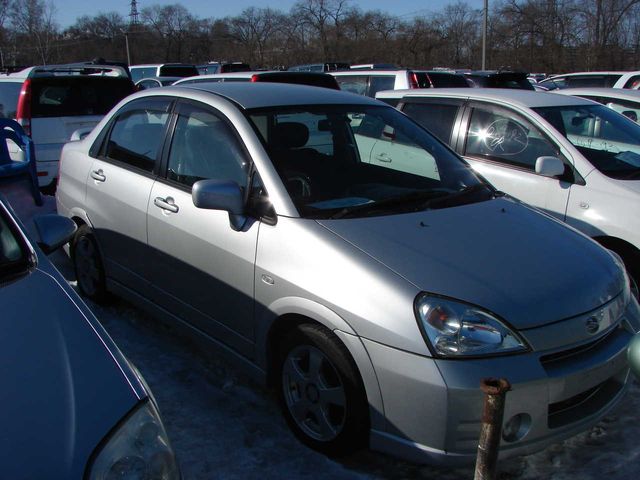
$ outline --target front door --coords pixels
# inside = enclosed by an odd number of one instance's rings
[[[220,113],[202,104],[186,102],[178,104],[177,112],[178,116],[167,160],[166,175],[152,186],[147,216],[148,242],[153,254],[150,279],[159,291],[156,302],[197,328],[218,339],[247,356],[251,354],[254,334],[253,313],[254,265],[259,222],[250,218],[240,231],[231,227],[228,212],[199,209],[192,202],[191,189],[194,182],[204,179],[234,180],[245,191],[248,184],[249,158],[236,132]]]
[[[542,132],[521,114],[498,106],[484,103],[473,103],[462,146],[463,155],[470,165],[498,189],[564,220],[571,186],[572,168],[569,162],[563,158],[558,147]],[[542,156],[555,156],[565,161],[565,176],[559,179],[542,176],[535,172],[536,159]]]

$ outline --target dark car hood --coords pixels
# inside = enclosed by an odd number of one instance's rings
[[[408,214],[344,220],[320,220],[320,224],[362,250],[416,286],[420,290],[447,296],[480,306],[497,314],[519,329],[530,328],[577,315],[594,309],[622,291],[624,283],[623,273],[610,254],[587,237],[533,209],[507,197],[450,208]]]
[[[1,367],[0,412],[0,462],[3,478],[20,479],[53,478],[82,478],[85,466],[93,450],[106,435],[138,401],[138,397],[104,341],[72,298],[53,276],[37,268],[24,277],[0,288],[2,307],[0,326],[0,363]]]

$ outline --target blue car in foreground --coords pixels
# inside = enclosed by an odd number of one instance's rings
[[[0,462],[3,478],[20,479],[83,479],[146,478],[180,479],[180,472],[154,401],[139,375],[111,340],[92,313],[45,256],[67,242],[76,230],[73,222],[57,215],[44,215],[34,220],[40,238],[36,247],[10,208],[0,196],[0,340]]]

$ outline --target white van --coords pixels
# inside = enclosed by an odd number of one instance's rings
[[[125,97],[134,92],[135,88],[125,69],[116,66],[79,64],[50,66],[32,67],[4,76],[0,76],[0,117],[16,119],[34,142],[39,184],[45,191],[54,189],[58,170],[58,162],[62,147],[76,130],[93,128],[112,107]],[[11,151],[17,153],[17,148],[10,148]]]

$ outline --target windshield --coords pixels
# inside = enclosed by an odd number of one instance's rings
[[[603,105],[581,105],[577,106],[542,107],[533,109],[542,116],[565,137],[602,173],[612,178],[627,180],[640,179],[640,126],[622,115]]]
[[[0,283],[4,282],[18,275],[27,271],[32,265],[34,260],[24,238],[2,204],[0,202]]]
[[[299,107],[287,110],[250,111],[250,118],[260,133],[275,166],[301,216],[311,218],[335,218],[380,215],[422,210],[428,208],[440,208],[489,199],[494,193],[493,188],[482,182],[463,161],[427,132],[395,109],[384,106],[341,105],[335,106]]]

